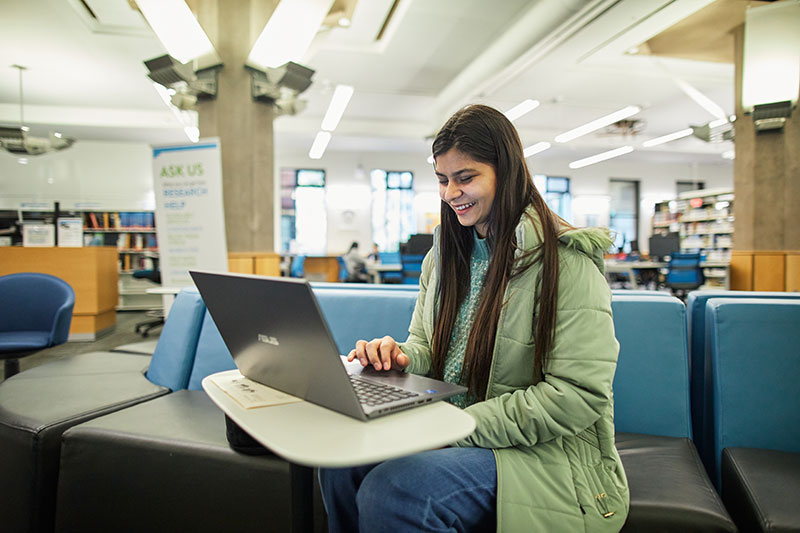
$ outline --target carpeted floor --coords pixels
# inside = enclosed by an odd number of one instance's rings
[[[20,359],[20,371],[44,364],[56,360],[70,357],[78,354],[96,351],[106,351],[121,345],[148,340],[156,340],[160,332],[160,328],[153,329],[145,340],[140,334],[135,333],[135,327],[137,323],[146,320],[145,312],[127,311],[117,313],[117,321],[114,330],[93,342],[69,342],[42,351]],[[0,383],[5,379],[3,365],[0,363]]]

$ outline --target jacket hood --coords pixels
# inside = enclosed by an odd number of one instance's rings
[[[558,239],[569,248],[575,249],[583,253],[589,257],[601,272],[604,272],[604,254],[610,247],[613,243],[608,230],[604,228],[591,227],[589,228],[580,228],[564,232]]]
[[[589,227],[565,230],[559,237],[559,241],[568,247],[581,252],[590,258],[601,273],[605,271],[603,255],[613,243],[608,230],[604,228]],[[522,217],[516,231],[517,243],[523,251],[531,250],[541,242],[538,217],[533,207],[528,207]]]

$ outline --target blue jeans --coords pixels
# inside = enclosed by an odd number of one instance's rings
[[[331,532],[363,532],[476,531],[494,531],[496,527],[496,506],[497,478],[494,456],[491,450],[479,448],[445,448],[425,452],[380,463],[356,467],[319,470],[320,485]]]

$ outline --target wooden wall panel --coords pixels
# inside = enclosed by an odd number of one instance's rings
[[[116,318],[115,309],[118,299],[118,253],[116,247],[89,247],[71,248],[49,247],[40,248],[24,247],[0,247],[0,275],[21,272],[38,272],[53,275],[69,283],[76,295],[70,334],[94,334],[114,326]]]
[[[800,291],[800,252],[786,252],[785,269],[785,291],[796,292]]]
[[[781,252],[772,253],[758,252],[754,255],[753,262],[753,290],[758,291],[785,291],[785,255]]]
[[[742,251],[733,251],[730,266],[730,289],[734,290],[749,291],[753,290],[753,257],[752,252]]]

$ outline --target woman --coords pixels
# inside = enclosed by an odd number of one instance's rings
[[[359,247],[358,242],[353,241],[347,252],[343,257],[348,274],[346,280],[348,282],[368,282],[368,276],[366,270],[366,261],[359,253]]]
[[[449,447],[364,467],[320,470],[320,479],[331,531],[484,531],[618,531],[624,523],[629,503],[626,477],[614,444],[612,385],[618,351],[611,314],[610,291],[603,275],[603,252],[612,243],[604,230],[572,228],[550,211],[532,183],[516,130],[500,111],[475,104],[454,114],[435,137],[433,151],[441,198],[441,225],[434,234],[434,246],[423,263],[419,294],[407,341],[399,344],[389,337],[359,342],[348,357],[384,370],[393,367],[467,385],[468,393],[454,401],[476,420],[475,433]]]

